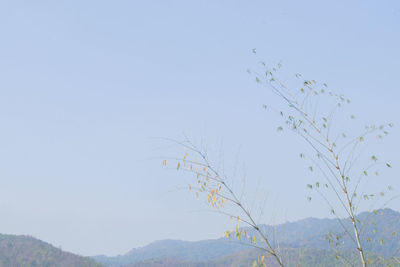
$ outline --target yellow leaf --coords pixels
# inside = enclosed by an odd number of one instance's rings
[[[165,167],[166,163],[166,160],[163,160],[163,164]]]
[[[178,162],[177,167],[177,171],[180,167],[180,162]]]
[[[265,256],[263,254],[261,257],[261,263],[263,263]]]

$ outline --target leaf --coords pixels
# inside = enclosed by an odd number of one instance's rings
[[[180,166],[180,162],[178,162],[177,166],[177,170],[179,170]]]
[[[386,166],[389,168],[393,167],[388,163],[386,163]]]
[[[163,165],[166,166],[166,160],[163,160]]]
[[[227,230],[224,234],[226,238],[229,238],[230,236],[230,232],[228,231]]]

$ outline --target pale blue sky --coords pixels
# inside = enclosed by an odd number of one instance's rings
[[[400,2],[395,0],[330,1],[95,1],[0,1],[0,180],[0,233],[29,234],[70,251],[86,255],[123,253],[132,248],[165,238],[193,240],[217,237],[232,224],[224,217],[202,211],[204,205],[187,192],[175,189],[185,184],[180,176],[163,168],[159,159],[172,151],[161,149],[169,144],[153,137],[181,138],[183,133],[213,141],[222,140],[229,151],[240,151],[240,157],[246,163],[250,181],[269,179],[266,191],[272,203],[280,202],[274,211],[276,222],[299,219],[309,216],[324,217],[329,215],[324,206],[306,201],[306,173],[297,158],[298,139],[289,134],[282,137],[276,133],[274,117],[266,113],[260,106],[268,100],[245,70],[258,64],[250,50],[256,47],[261,58],[274,63],[282,60],[286,74],[301,72],[304,76],[328,83],[334,89],[353,98],[353,108],[360,117],[374,121],[392,121],[399,126],[400,14]],[[400,133],[397,126],[379,151],[395,165],[399,166]],[[395,187],[400,188],[398,167],[384,177]],[[290,180],[292,184],[285,193],[276,192]],[[392,207],[400,210],[399,202],[393,202]]]

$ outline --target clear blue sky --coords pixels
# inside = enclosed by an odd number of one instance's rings
[[[165,143],[152,137],[181,138],[183,133],[209,140],[222,140],[231,151],[240,151],[240,157],[246,164],[250,180],[269,179],[265,194],[269,194],[271,203],[280,202],[274,210],[276,221],[294,220],[310,216],[325,217],[329,214],[322,204],[306,202],[306,175],[297,159],[298,140],[291,136],[276,135],[274,118],[262,110],[261,105],[268,101],[245,70],[258,64],[250,51],[256,47],[260,57],[271,63],[282,61],[286,74],[301,72],[304,76],[328,83],[333,89],[351,96],[356,114],[373,121],[392,121],[398,126],[380,148],[384,157],[390,159],[394,166],[400,166],[398,154],[400,150],[399,132],[400,2],[395,0],[329,1],[101,1],[17,1],[0,1],[0,226],[0,233],[29,234],[67,250],[85,255],[123,253],[132,248],[165,238],[192,240],[219,237],[231,224],[226,218],[203,211],[204,205],[187,192],[176,189],[184,184],[181,176],[163,168],[159,157],[166,156]],[[398,167],[383,178],[400,190]],[[276,191],[289,181],[290,185],[284,193]],[[392,207],[399,209],[399,202],[393,202]]]

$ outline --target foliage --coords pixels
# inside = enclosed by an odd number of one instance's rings
[[[224,231],[223,236],[227,238],[234,238],[248,245],[264,251],[267,255],[272,257],[277,262],[279,266],[284,266],[279,254],[279,250],[261,230],[252,213],[250,208],[245,203],[242,197],[234,190],[233,185],[228,181],[232,181],[225,172],[223,168],[218,168],[212,164],[208,157],[206,148],[199,148],[188,139],[183,142],[175,142],[185,148],[186,152],[182,159],[172,159],[176,162],[176,169],[193,174],[195,178],[195,182],[188,185],[188,190],[195,192],[197,198],[203,196],[211,207],[218,212],[227,215],[237,223],[233,231]],[[238,227],[240,223],[247,225],[254,231],[251,234],[243,228]],[[163,160],[163,165],[167,165],[167,160]]]
[[[357,214],[362,210],[377,203],[393,189],[390,185],[377,192],[365,192],[366,185],[381,173],[380,167],[392,168],[389,162],[383,162],[373,153],[369,154],[365,153],[366,144],[375,139],[380,140],[389,134],[389,130],[393,127],[392,123],[365,126],[360,133],[354,134],[353,129],[357,129],[356,122],[356,115],[346,113],[351,101],[343,95],[329,90],[327,84],[305,79],[300,74],[296,74],[297,84],[292,89],[281,81],[279,75],[280,63],[270,69],[261,60],[261,71],[247,71],[254,76],[257,83],[266,85],[277,99],[282,103],[278,109],[264,104],[264,108],[277,112],[282,119],[284,124],[277,127],[277,131],[282,132],[285,126],[298,135],[307,144],[308,150],[299,154],[300,158],[308,160],[308,169],[311,175],[319,178],[314,182],[308,183],[307,187],[317,193],[326,203],[342,229],[341,233],[327,233],[326,239],[344,265],[351,265],[350,260],[340,253],[342,244],[350,242],[359,256],[363,267],[373,261],[367,258],[365,248],[368,243],[372,243],[372,235],[365,230],[373,219],[361,220]],[[207,150],[203,147],[198,147],[187,139],[183,142],[175,142],[187,149],[183,158],[176,159],[176,169],[194,174],[196,182],[188,185],[189,192],[194,190],[197,197],[204,196],[211,207],[219,212],[227,215],[236,220],[236,226],[234,231],[226,231],[223,235],[227,238],[235,238],[246,244],[263,250],[267,256],[271,256],[280,266],[284,266],[278,247],[271,241],[271,237],[263,232],[260,228],[249,208],[229,182],[233,180],[221,169],[217,168],[208,157]],[[250,232],[240,228],[238,224],[244,224],[252,228]],[[256,266],[264,264],[264,256],[254,262]],[[384,245],[386,241],[380,238],[379,245]],[[307,199],[312,202],[311,194]],[[348,223],[341,218],[348,218]],[[270,101],[276,105],[278,101]],[[162,164],[167,165],[167,159]]]
[[[248,71],[255,76],[256,83],[266,85],[277,98],[283,103],[278,110],[264,104],[264,108],[276,111],[282,119],[285,126],[291,130],[304,140],[310,151],[299,153],[300,158],[309,160],[308,169],[312,176],[316,176],[315,171],[320,179],[306,186],[310,189],[316,190],[329,207],[332,214],[336,216],[343,229],[343,235],[327,235],[327,239],[334,249],[340,250],[337,246],[343,243],[341,239],[346,235],[350,238],[355,248],[359,252],[362,265],[366,266],[369,261],[366,256],[364,249],[365,243],[362,237],[364,225],[360,221],[356,213],[363,208],[362,202],[370,202],[386,195],[387,191],[391,191],[393,187],[389,186],[377,192],[364,192],[365,183],[371,182],[372,176],[379,176],[380,172],[379,167],[383,166],[391,168],[390,164],[386,162],[381,162],[375,154],[366,154],[364,150],[368,140],[375,138],[379,140],[383,139],[388,133],[393,124],[389,123],[378,125],[367,125],[361,133],[355,135],[352,130],[357,128],[354,114],[347,114],[346,107],[352,102],[343,95],[330,91],[325,83],[321,84],[313,80],[304,79],[301,74],[296,74],[297,83],[292,89],[283,83],[279,75],[280,63],[270,69],[261,60],[261,71]],[[342,223],[340,217],[348,217],[351,223],[350,227]],[[284,126],[277,126],[277,131],[284,131]],[[351,130],[346,124],[346,120],[350,120]],[[313,200],[310,195],[307,200]],[[343,263],[347,265],[345,257]],[[367,162],[364,157],[370,158]]]

